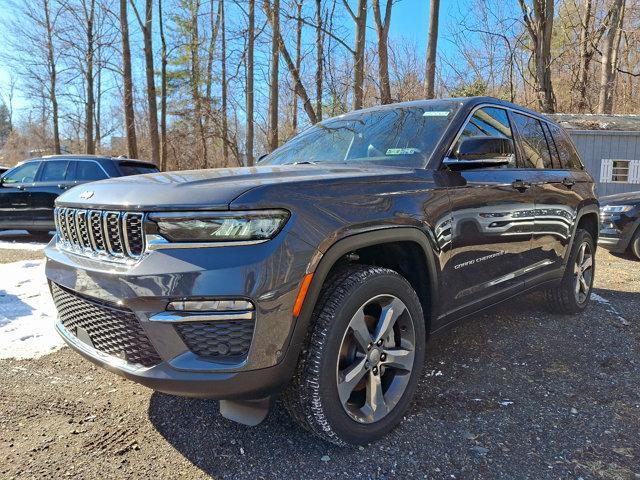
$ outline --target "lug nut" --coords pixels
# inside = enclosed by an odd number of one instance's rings
[[[382,346],[383,342],[382,339],[380,340],[375,344],[378,346]]]
[[[386,354],[383,353],[380,358],[381,358],[382,361],[385,361],[386,359]]]
[[[376,367],[374,367],[372,371],[374,375],[377,375],[378,373],[378,368]]]
[[[365,368],[368,369],[372,366],[370,364],[367,360],[367,362],[365,362]]]
[[[372,346],[372,343],[369,343],[367,347],[367,350],[371,350]]]

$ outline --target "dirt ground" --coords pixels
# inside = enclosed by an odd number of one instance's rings
[[[430,340],[426,367],[415,400],[400,427],[383,440],[365,447],[338,448],[321,442],[296,426],[279,404],[264,423],[251,429],[220,418],[217,402],[179,398],[153,392],[93,366],[67,348],[37,360],[0,360],[0,478],[209,478],[369,478],[640,479],[640,261],[616,257],[601,249],[597,257],[595,300],[582,316],[568,317],[544,313],[544,299],[537,293],[509,302]],[[41,253],[0,250],[0,263],[39,257]]]

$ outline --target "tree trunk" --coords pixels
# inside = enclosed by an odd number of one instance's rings
[[[200,89],[201,74],[199,52],[199,32],[198,19],[200,4],[200,0],[195,0],[191,6],[191,41],[189,46],[191,59],[191,90],[194,109],[194,129],[197,135],[197,156],[196,161],[200,164],[200,168],[207,168],[208,164],[208,155],[206,141],[206,137],[203,122],[203,110]]]
[[[303,0],[296,0],[297,23],[296,26],[296,42],[295,65],[298,72],[300,71],[301,63],[302,25],[303,27],[302,18],[302,14]],[[291,121],[292,131],[295,135],[297,131],[298,125],[298,95],[299,95],[297,86],[294,86],[294,93],[292,103],[292,114]]]
[[[47,60],[49,71],[49,97],[52,109],[54,154],[60,154],[61,150],[59,130],[59,109],[57,99],[57,67],[55,63],[55,55],[53,41],[53,26],[51,22],[49,0],[43,0],[43,6],[45,17],[47,36]],[[9,103],[10,113],[10,123],[12,123],[12,100],[13,94],[12,92]],[[10,88],[13,89],[13,84]]]
[[[280,24],[279,18],[280,14],[280,0],[272,0],[272,6],[269,5],[269,0],[265,0],[265,4],[270,8],[268,14],[272,28],[271,58],[270,65],[269,104],[268,110],[269,120],[268,143],[270,152],[274,150],[278,147],[278,111],[279,81],[279,48]]]
[[[161,45],[161,104],[160,127],[160,139],[161,143],[160,162],[160,171],[166,171],[167,169],[167,90],[167,54],[166,41],[164,33],[164,27],[162,5],[162,0],[158,0],[159,30]]]
[[[85,122],[85,153],[90,154],[95,154],[94,131],[94,107],[95,109],[94,92],[93,63],[94,45],[94,33],[93,29],[95,16],[95,0],[90,0],[90,4],[89,11],[87,15],[87,21],[86,32],[87,36],[86,67],[85,77],[86,83],[86,99]]]
[[[135,122],[133,88],[129,34],[129,29],[127,11],[127,0],[120,0],[120,26],[122,41],[123,84],[124,90],[123,101],[123,105],[125,117],[125,127],[127,142],[127,149],[129,158],[138,158]]]
[[[578,93],[577,111],[584,112],[587,107],[587,92],[588,70],[591,58],[590,38],[589,38],[592,7],[592,0],[585,0],[585,8],[581,19],[580,40],[580,47],[577,89]]]
[[[316,66],[315,80],[316,86],[316,116],[318,121],[322,120],[323,72],[323,54],[322,11],[322,5],[321,0],[316,0]]]
[[[353,104],[353,109],[357,110],[362,108],[364,100],[364,80],[365,58],[366,34],[367,12],[367,0],[358,0],[358,13],[354,18],[356,26],[354,62],[354,78],[353,93],[354,97]]]
[[[226,26],[225,19],[224,0],[219,0],[221,8],[221,80],[221,91],[222,125],[223,157],[224,166],[229,167],[229,153],[228,144],[229,140],[228,123],[227,100],[227,83],[226,60]]]
[[[94,119],[95,123],[95,148],[98,153],[101,147],[101,111],[102,89],[102,63],[101,46],[99,43],[97,49],[96,82],[95,109]]]
[[[379,59],[378,64],[379,69],[380,91],[381,104],[388,104],[392,102],[389,74],[388,61],[388,37],[393,1],[387,0],[384,18],[381,17],[380,4],[380,0],[373,0],[373,6],[374,16],[378,38],[378,55]]]
[[[537,99],[541,110],[545,113],[555,113],[555,96],[553,90],[551,75],[551,40],[553,28],[554,10],[554,0],[533,0],[533,16],[530,15],[530,9],[525,0],[518,0],[521,8],[524,23],[530,37],[532,46],[532,54],[535,66],[534,81]]]
[[[623,19],[624,0],[614,0],[610,11],[609,26],[605,38],[602,54],[599,98],[598,107],[598,113],[603,114],[611,114],[613,110],[613,103],[615,84],[616,72],[618,60],[618,52]]]
[[[248,23],[248,38],[246,64],[246,132],[246,148],[247,166],[254,166],[253,146],[254,140],[254,56],[255,30],[255,0],[249,0]]]
[[[152,13],[153,4],[152,0],[146,0],[145,7],[145,22],[143,30],[145,65],[149,122],[150,138],[152,154],[152,162],[158,166],[160,162],[160,149],[158,131],[157,108],[157,104],[155,82],[155,75],[153,55],[152,34]]]
[[[427,51],[425,77],[424,94],[426,99],[431,99],[435,97],[435,79],[436,63],[437,45],[439,25],[439,12],[440,0],[431,0],[430,5],[429,28],[427,43]]]

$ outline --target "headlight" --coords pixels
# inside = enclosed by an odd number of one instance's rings
[[[601,209],[603,213],[623,213],[631,210],[635,207],[632,205],[609,205],[605,206]]]
[[[172,242],[235,242],[265,240],[273,238],[281,229],[289,217],[289,213],[281,210],[265,210],[261,211],[229,212],[186,212],[156,213],[150,214],[148,218],[155,223],[156,230],[147,233],[157,233]],[[154,224],[149,227],[154,230]]]

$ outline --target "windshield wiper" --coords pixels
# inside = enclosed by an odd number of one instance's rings
[[[306,164],[313,165],[317,165],[317,162],[311,161],[296,161],[296,162],[284,164],[287,165],[301,165]]]

